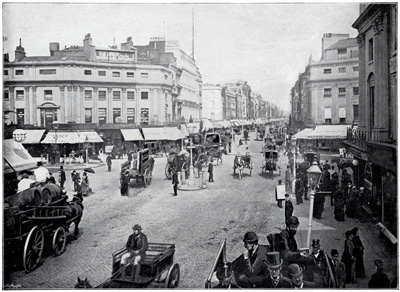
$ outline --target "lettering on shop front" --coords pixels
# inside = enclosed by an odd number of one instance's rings
[[[97,59],[101,60],[112,61],[134,61],[134,54],[132,53],[126,53],[107,51],[97,51]]]

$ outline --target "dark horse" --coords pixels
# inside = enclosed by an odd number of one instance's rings
[[[74,222],[75,226],[75,228],[73,236],[74,239],[77,239],[79,232],[79,224],[81,220],[83,214],[83,210],[84,208],[82,202],[83,202],[83,198],[81,193],[78,193],[78,194],[74,196],[72,200],[66,207],[65,216],[66,214],[67,220],[70,219],[75,218]]]
[[[77,282],[75,286],[73,287],[75,288],[82,289],[93,288],[92,286],[87,279],[86,277],[84,280],[80,279],[80,277],[78,277],[77,280]]]
[[[270,174],[270,178],[273,179],[274,177],[274,170],[276,170],[277,163],[275,161],[271,160],[267,160],[265,163],[264,170]]]

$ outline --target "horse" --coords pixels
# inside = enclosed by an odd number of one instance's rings
[[[84,289],[93,288],[92,286],[87,279],[86,277],[84,280],[80,279],[80,277],[77,278],[77,282],[74,287],[75,288],[80,289]]]
[[[234,172],[234,176],[236,173],[236,169],[238,169],[239,177],[239,179],[242,179],[242,171],[244,167],[244,162],[242,156],[238,155],[236,155],[234,161],[234,168],[233,166]]]
[[[213,159],[216,159],[217,161],[217,165],[219,164],[219,160],[222,165],[223,160],[222,159],[222,151],[218,150],[214,148],[211,148],[208,152],[207,154]]]
[[[67,218],[67,220],[73,218],[75,218],[74,222],[75,226],[74,234],[73,235],[73,239],[77,239],[79,232],[79,224],[81,220],[83,213],[84,205],[83,207],[82,201],[83,203],[83,198],[81,193],[78,193],[78,194],[74,196],[71,202],[70,201],[66,207],[65,214]]]
[[[265,171],[269,173],[270,175],[271,181],[274,177],[274,173],[273,173],[276,168],[277,165],[275,161],[271,160],[267,160],[264,167]]]

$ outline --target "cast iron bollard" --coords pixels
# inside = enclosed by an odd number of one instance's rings
[[[202,190],[204,186],[203,185],[203,171],[199,171],[199,186]]]
[[[182,172],[181,183],[181,185],[185,185],[186,183],[186,172],[184,172],[186,171]]]
[[[182,183],[182,175],[180,171],[177,172],[179,182],[178,187],[179,189]]]

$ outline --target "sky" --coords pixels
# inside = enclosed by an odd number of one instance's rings
[[[359,4],[354,2],[318,3],[262,3],[191,3],[187,2],[179,4],[173,3],[161,4],[149,3],[135,4],[125,3],[113,4],[104,2],[94,3],[89,2],[81,3],[34,3],[3,3],[3,51],[10,54],[10,59],[14,61],[14,52],[20,37],[27,56],[49,56],[49,42],[59,42],[61,48],[72,45],[83,45],[84,36],[90,32],[95,46],[104,48],[115,43],[119,46],[131,35],[134,45],[147,45],[151,37],[161,37],[165,36],[166,40],[178,40],[183,50],[190,55],[192,51],[192,10],[194,17],[194,57],[203,79],[203,83],[220,84],[236,80],[247,80],[253,91],[262,95],[264,99],[276,104],[286,110],[290,110],[290,91],[298,78],[298,74],[303,72],[311,55],[314,61],[320,61],[322,46],[321,40],[324,33],[348,33],[353,38],[357,36],[357,30],[353,29],[352,25],[359,15]]]

